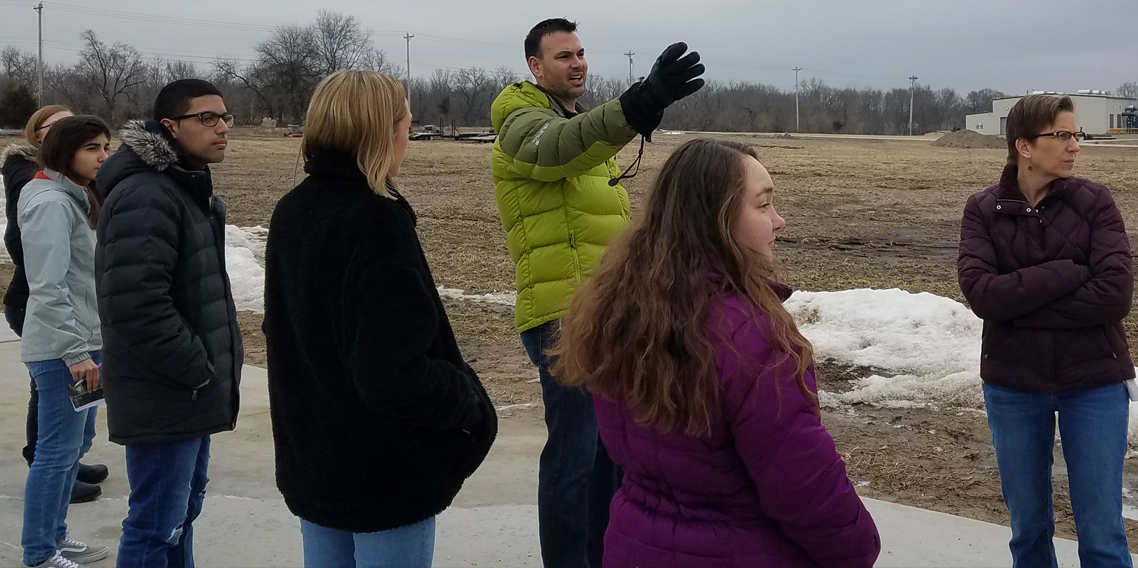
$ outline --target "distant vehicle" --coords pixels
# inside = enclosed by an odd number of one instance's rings
[[[417,132],[413,132],[410,136],[410,140],[432,140],[438,137],[442,137],[443,135],[442,129],[436,125],[425,125]]]
[[[303,128],[299,125],[291,124],[286,127],[288,130],[285,134],[286,137],[303,137]]]

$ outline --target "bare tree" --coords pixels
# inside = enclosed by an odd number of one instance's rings
[[[353,16],[321,9],[316,21],[311,27],[311,38],[318,75],[325,76],[337,70],[363,67],[374,53],[368,32],[362,29],[358,20]]]
[[[302,120],[313,90],[321,77],[318,68],[317,57],[311,28],[293,25],[276,27],[269,39],[257,45],[258,59],[244,75],[250,85],[256,85],[267,103],[282,114],[276,118],[284,119],[283,113],[288,112],[288,118]]]
[[[17,83],[30,88],[34,87],[36,83],[38,60],[35,55],[21,50],[13,46],[6,46],[0,53],[0,67],[4,73],[0,78],[5,83]]]
[[[491,77],[483,68],[469,67],[457,71],[453,77],[453,91],[459,95],[462,105],[462,115],[465,123],[469,125],[475,122],[475,115],[476,110],[488,115],[488,109],[481,108],[480,104],[491,85]]]
[[[360,62],[358,67],[362,69],[366,69],[397,77],[402,76],[402,68],[388,59],[384,51],[377,49],[371,49]]]
[[[973,114],[992,112],[992,102],[997,99],[1003,98],[1008,96],[998,90],[985,88],[977,91],[971,91],[965,97],[969,110]]]
[[[100,41],[93,30],[87,30],[80,35],[84,46],[80,54],[78,69],[85,81],[94,89],[104,102],[110,123],[116,124],[116,113],[118,101],[131,88],[142,83],[145,79],[145,65],[141,56],[135,48],[119,42],[109,46]]]
[[[1117,92],[1119,96],[1129,98],[1138,98],[1138,82],[1127,82],[1118,87]]]

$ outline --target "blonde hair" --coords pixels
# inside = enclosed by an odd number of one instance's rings
[[[33,146],[39,147],[40,143],[36,141],[36,133],[51,116],[61,112],[72,112],[66,107],[54,104],[45,106],[37,110],[29,119],[26,125],[24,133],[26,141]]]
[[[377,194],[394,199],[391,191],[395,186],[389,175],[394,161],[395,127],[407,114],[405,91],[401,83],[388,75],[366,70],[341,70],[331,74],[317,85],[309,106],[300,151],[306,162],[324,151],[356,154],[358,166],[367,178],[369,185]]]

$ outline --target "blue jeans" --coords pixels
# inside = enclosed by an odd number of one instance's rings
[[[193,568],[193,522],[201,513],[208,479],[207,472],[209,458],[210,438],[206,436],[176,443],[126,447],[126,466],[130,490],[128,515],[122,524],[122,532],[117,559],[117,568]]]
[[[72,490],[79,467],[79,459],[90,449],[95,433],[96,408],[92,408],[77,413],[71,403],[68,389],[74,382],[67,365],[61,359],[25,363],[35,382],[38,395],[37,416],[38,435],[35,450],[35,460],[31,463],[25,489],[22,541],[24,565],[35,565],[54,556],[58,542],[67,535],[66,517]],[[98,364],[101,360],[99,352],[92,352],[92,359]]]
[[[540,457],[538,491],[539,537],[543,564],[549,568],[600,568],[611,500],[620,485],[622,471],[612,462],[599,439],[597,423],[591,394],[581,389],[561,387],[550,373],[546,351],[553,347],[560,329],[560,321],[553,321],[523,332],[520,337],[530,359],[538,369],[542,391],[548,437]]]
[[[301,528],[305,568],[428,568],[432,565],[435,539],[435,516],[411,525],[374,533],[355,533],[324,527],[301,519]]]
[[[1124,457],[1127,450],[1128,398],[1123,383],[1101,387],[1048,393],[1023,391],[995,386],[985,383],[983,387],[989,425],[993,439],[1004,499],[1010,515],[1012,532],[1010,546],[1014,568],[1057,567],[1053,542],[1054,518],[1052,495],[1052,467],[1057,412],[1063,454],[1067,466],[1070,497],[1077,532],[1080,563],[1083,568],[1106,567],[1132,567],[1122,516],[1122,478]]]

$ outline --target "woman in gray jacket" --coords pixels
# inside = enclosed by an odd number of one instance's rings
[[[56,121],[40,148],[39,160],[44,169],[25,185],[19,199],[17,219],[22,236],[29,293],[20,353],[34,380],[39,395],[37,455],[30,468],[25,490],[22,543],[24,565],[54,568],[78,568],[78,564],[100,560],[107,555],[107,547],[91,547],[67,537],[65,520],[72,487],[79,469],[79,458],[90,448],[94,434],[95,408],[75,410],[68,390],[82,380],[89,392],[98,388],[101,339],[94,280],[95,225],[99,207],[93,181],[109,150],[109,127],[96,116],[75,116]]]

